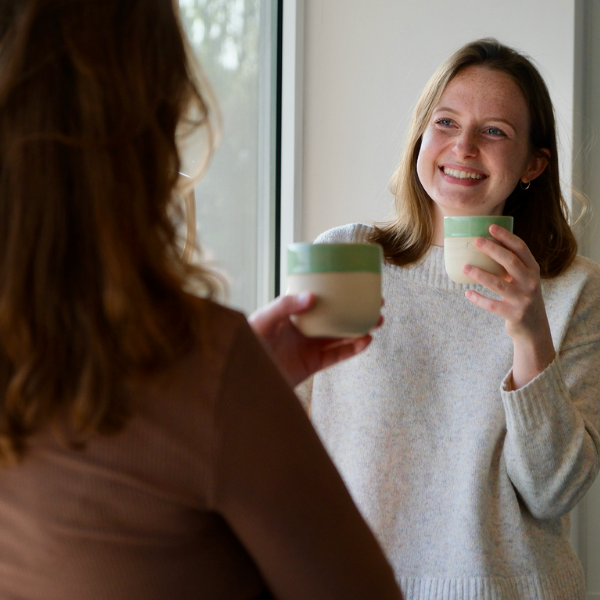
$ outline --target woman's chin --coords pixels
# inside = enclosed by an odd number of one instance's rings
[[[463,198],[445,198],[440,200],[434,200],[436,208],[436,212],[438,212],[443,216],[474,216],[497,215],[502,215],[505,201],[497,202],[481,202],[480,198],[475,199],[471,198],[467,199]]]

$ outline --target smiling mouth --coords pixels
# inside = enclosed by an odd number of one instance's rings
[[[446,167],[440,167],[441,170],[447,175],[454,178],[460,179],[464,179],[479,180],[487,178],[484,174],[453,169]]]

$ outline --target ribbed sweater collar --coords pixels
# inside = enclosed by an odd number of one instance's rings
[[[458,284],[452,281],[448,276],[445,269],[444,256],[444,248],[433,245],[419,262],[407,267],[398,267],[394,265],[386,264],[385,268],[391,277],[397,280],[403,280],[412,282],[445,291],[461,293],[468,289],[472,289],[483,290],[482,286],[478,284]]]

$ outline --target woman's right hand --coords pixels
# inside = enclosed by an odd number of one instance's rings
[[[555,351],[542,293],[539,266],[525,242],[504,228],[497,225],[490,225],[490,233],[499,244],[485,238],[477,238],[475,245],[482,251],[504,267],[507,273],[505,277],[498,277],[471,265],[464,266],[464,272],[493,292],[501,296],[501,300],[488,298],[473,290],[468,290],[465,295],[474,304],[505,319],[505,328],[513,341],[514,351],[512,377],[514,390],[519,389],[531,381],[551,364],[555,356]]]

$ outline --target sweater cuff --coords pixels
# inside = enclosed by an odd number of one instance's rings
[[[558,419],[566,424],[569,420],[569,392],[563,380],[560,359],[558,354],[551,364],[541,373],[526,385],[517,390],[512,390],[512,369],[502,383],[501,390],[502,401],[503,401],[508,429],[522,429],[531,431],[545,425],[550,420]]]

